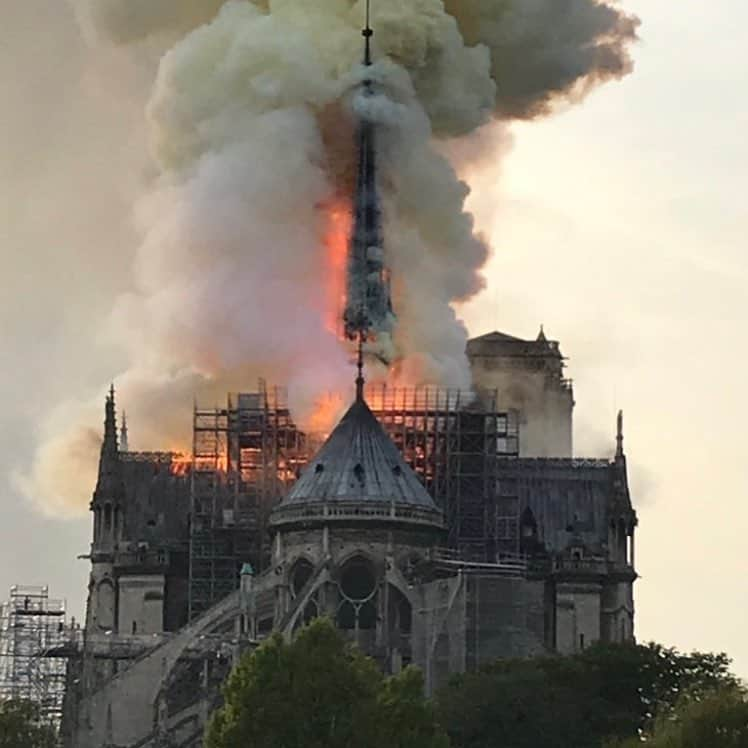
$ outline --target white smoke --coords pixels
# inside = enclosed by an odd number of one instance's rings
[[[352,125],[357,99],[349,95],[360,80],[362,2],[343,0],[270,0],[266,2],[179,0],[74,0],[80,18],[98,38],[140,47],[146,40],[179,38],[160,60],[146,114],[156,174],[134,212],[143,239],[133,267],[133,292],[119,298],[104,333],[123,348],[131,365],[117,376],[118,401],[127,407],[134,447],[172,448],[189,444],[190,398],[223,400],[225,391],[251,388],[255,376],[288,385],[296,418],[305,423],[320,392],[346,390],[352,379],[346,350],[326,324],[328,307],[324,237],[328,227],[324,206],[350,187],[354,161]],[[433,143],[433,135],[472,133],[496,111],[503,81],[495,61],[527,36],[541,3],[484,2],[468,2],[449,13],[440,0],[378,0],[375,9],[375,67],[369,71],[383,93],[369,102],[367,115],[379,123],[387,260],[393,272],[394,301],[399,322],[393,337],[398,382],[468,387],[470,379],[464,351],[467,334],[452,307],[482,289],[480,270],[489,253],[463,206],[469,190]],[[93,403],[102,400],[100,393],[82,405],[68,404],[48,425],[31,474],[20,479],[29,494],[43,497],[48,509],[85,507],[95,460]],[[601,76],[595,61],[538,96],[532,89],[524,115],[588,76]],[[565,47],[584,46],[611,32],[610,23],[583,25],[579,18],[562,26],[582,31],[565,39]],[[605,15],[619,17],[618,12],[591,0],[578,0],[576,10]]]

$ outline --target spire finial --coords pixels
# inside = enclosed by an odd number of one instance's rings
[[[372,64],[371,57],[371,38],[373,35],[373,30],[371,27],[370,0],[366,0],[365,25],[362,34],[365,39],[365,44],[364,65],[369,66]]]
[[[364,332],[359,330],[357,349],[357,367],[356,390],[356,402],[363,402],[364,398],[364,389],[365,379],[363,373],[364,363],[363,354]]]
[[[128,452],[129,450],[128,428],[127,425],[126,413],[123,409],[122,416],[122,424],[120,430],[120,442],[119,446],[121,451]]]
[[[117,429],[114,386],[112,384],[106,397],[105,406],[104,436],[102,446],[102,455],[105,453],[117,453],[118,447]]]
[[[617,430],[616,441],[617,445],[616,452],[616,458],[620,458],[624,456],[623,445],[624,436],[623,435],[623,411],[619,410],[617,417]]]

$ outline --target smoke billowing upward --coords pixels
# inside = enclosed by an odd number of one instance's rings
[[[142,241],[132,271],[132,289],[117,300],[103,333],[125,352],[129,366],[113,374],[131,426],[131,440],[137,448],[168,448],[189,443],[190,397],[219,401],[225,391],[250,387],[257,376],[288,385],[297,419],[308,423],[320,392],[346,390],[352,382],[346,349],[329,325],[329,309],[341,301],[330,297],[328,239],[331,228],[330,206],[349,193],[354,169],[355,89],[362,79],[360,30],[364,3],[347,0],[210,0],[72,0],[83,27],[102,44],[115,44],[140,55],[145,45],[154,57],[153,86],[144,105],[155,173],[134,210]],[[626,49],[635,36],[636,21],[603,0],[377,0],[374,9],[374,65],[368,72],[382,93],[367,102],[365,116],[377,125],[386,260],[393,273],[393,300],[398,320],[390,344],[395,363],[390,376],[401,383],[469,387],[465,331],[451,304],[473,297],[484,286],[480,271],[490,252],[463,206],[469,190],[433,143],[434,137],[467,137],[493,117],[529,118],[549,112],[556,100],[575,99],[597,83],[625,74],[631,66]],[[94,473],[101,392],[81,394],[81,403],[66,403],[46,426],[32,471],[20,479],[28,494],[42,498],[50,511],[77,511],[86,506]]]
[[[531,119],[548,113],[558,101],[576,101],[598,84],[626,75],[633,68],[628,48],[635,39],[639,21],[634,17],[624,14],[611,2],[599,0],[445,0],[446,9],[457,19],[460,30],[467,44],[474,45],[483,44],[490,50],[491,74],[498,83],[500,92],[496,102],[496,110],[500,116],[511,119]]]

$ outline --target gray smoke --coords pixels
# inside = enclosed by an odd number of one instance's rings
[[[360,29],[364,3],[344,0],[193,1],[160,0],[73,0],[79,17],[99,43],[113,42],[158,62],[146,109],[153,173],[134,212],[141,239],[132,270],[132,290],[118,299],[102,334],[119,348],[127,363],[117,377],[119,401],[127,407],[134,445],[140,448],[188,446],[190,396],[218,401],[220,392],[252,386],[254,376],[289,385],[294,411],[302,425],[312,423],[317,396],[328,391],[345,392],[351,383],[347,350],[329,325],[329,260],[324,245],[331,228],[328,206],[349,190],[353,164],[351,93],[362,79]],[[381,342],[395,362],[389,378],[398,383],[469,387],[470,377],[464,350],[467,334],[453,306],[472,297],[484,287],[481,271],[490,251],[464,207],[469,189],[434,142],[434,136],[470,136],[493,116],[528,117],[543,113],[560,97],[573,98],[598,82],[628,71],[627,45],[634,39],[635,23],[608,4],[588,0],[456,1],[445,6],[440,0],[376,0],[375,66],[371,71],[382,91],[367,114],[378,124],[381,149],[386,260],[393,273],[393,296],[399,322],[391,338]],[[102,388],[62,407],[46,425],[32,471],[18,480],[29,495],[43,497],[47,509],[77,511],[85,506],[91,489]]]
[[[457,19],[461,33],[468,45],[484,44],[490,50],[491,73],[499,88],[496,104],[497,115],[506,119],[530,119],[549,113],[557,101],[577,101],[601,82],[622,77],[633,69],[629,48],[637,37],[638,19],[623,12],[614,3],[596,0],[445,0],[446,9]]]

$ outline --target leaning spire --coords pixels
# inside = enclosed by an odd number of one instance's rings
[[[353,202],[354,214],[353,227],[349,242],[347,277],[347,296],[344,318],[346,336],[352,340],[365,339],[390,329],[392,322],[392,309],[390,293],[389,274],[384,261],[384,245],[381,223],[381,204],[377,175],[376,128],[371,118],[369,100],[376,95],[375,86],[368,72],[358,92],[356,109],[359,117],[357,140],[357,175]],[[371,25],[370,4],[367,0],[365,25],[362,34],[365,40],[363,62],[366,69],[372,65],[371,41],[374,33]]]

